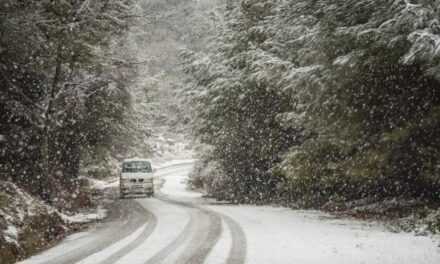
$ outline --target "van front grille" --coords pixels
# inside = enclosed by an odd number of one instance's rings
[[[148,182],[152,181],[151,182],[154,180],[150,179],[152,180],[146,179],[130,179],[129,181],[132,183],[143,183],[148,181]]]

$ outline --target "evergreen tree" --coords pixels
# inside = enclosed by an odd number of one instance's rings
[[[51,201],[62,186],[71,186],[78,173],[81,155],[86,149],[100,146],[104,141],[110,148],[112,141],[101,139],[112,137],[110,130],[123,122],[121,113],[127,103],[123,96],[125,87],[115,85],[115,78],[108,73],[116,70],[116,65],[112,60],[110,42],[117,35],[122,36],[129,26],[128,21],[135,13],[135,2],[130,0],[104,1],[24,1],[7,0],[0,4],[1,17],[0,22],[0,82],[3,87],[0,92],[2,113],[0,134],[5,135],[7,144],[2,147],[3,173],[22,184],[34,187],[28,189]],[[108,105],[106,109],[100,108],[104,103]],[[95,137],[97,133],[101,133],[98,141]],[[112,111],[102,112],[110,107]]]

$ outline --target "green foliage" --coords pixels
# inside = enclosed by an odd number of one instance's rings
[[[190,184],[192,188],[200,189],[204,189],[209,195],[215,197],[220,200],[227,200],[232,201],[236,200],[233,193],[229,192],[234,185],[230,178],[224,176],[224,172],[221,168],[220,164],[216,161],[214,156],[212,155],[212,151],[205,150],[203,153],[203,157],[196,162],[194,169],[190,176]]]
[[[335,17],[329,21],[323,19],[317,34],[318,43],[329,43],[333,48],[338,47],[336,51],[326,51],[330,64],[326,64],[322,80],[322,90],[304,99],[301,89],[299,94],[309,108],[303,113],[306,117],[305,128],[318,137],[312,137],[286,157],[285,163],[290,165],[282,169],[289,179],[294,198],[301,201],[308,206],[318,206],[332,200],[334,196],[347,200],[358,199],[370,196],[378,197],[395,196],[420,197],[438,199],[438,179],[435,172],[440,146],[437,139],[438,121],[432,118],[433,113],[437,113],[440,99],[437,89],[439,81],[427,72],[427,66],[421,62],[403,62],[411,48],[411,42],[395,38],[392,46],[383,40],[393,38],[392,34],[382,38],[376,35],[374,40],[366,39],[366,32],[351,31],[346,27],[373,27],[382,20],[373,13],[369,21],[363,21],[364,25],[351,23],[344,18]],[[334,7],[341,12],[350,8],[341,3]],[[410,28],[404,26],[398,34],[410,34]],[[382,5],[377,5],[377,14],[381,13]],[[383,33],[377,29],[376,34]],[[321,59],[314,63],[322,63]]]
[[[295,143],[298,131],[290,126],[283,126],[279,121],[279,116],[292,110],[294,105],[290,99],[289,94],[277,89],[274,82],[278,76],[271,75],[284,66],[282,61],[278,61],[274,58],[273,64],[266,64],[267,57],[256,47],[252,48],[245,44],[251,42],[262,43],[266,37],[265,32],[259,32],[255,20],[268,15],[265,8],[264,13],[259,15],[257,5],[244,6],[246,12],[236,20],[230,21],[217,38],[218,42],[215,50],[220,53],[210,57],[201,57],[188,53],[183,56],[187,64],[187,72],[193,75],[195,110],[196,120],[194,124],[194,130],[200,141],[213,147],[212,158],[221,171],[225,174],[224,178],[215,182],[223,188],[223,192],[214,191],[218,198],[228,198],[236,202],[259,202],[269,200],[276,196],[276,188],[282,179],[268,172],[275,164],[281,160],[281,156],[289,147]],[[229,15],[233,15],[239,9],[233,9]],[[197,89],[207,89],[199,94]],[[268,8],[270,3],[266,2]]]
[[[253,0],[230,6],[225,16],[226,23],[208,55],[185,53],[188,71],[193,77],[192,90],[197,118],[194,127],[199,140],[213,146],[212,160],[219,163],[227,180],[224,185],[234,199],[241,201],[269,200],[279,196],[306,206],[320,206],[329,201],[341,201],[372,197],[403,196],[439,200],[439,118],[440,94],[438,90],[440,83],[437,71],[440,55],[433,44],[439,40],[437,24],[438,11],[426,2],[411,6],[407,2],[362,0],[358,1],[275,1]]]
[[[6,194],[5,194],[1,192],[0,193],[0,208],[1,208],[5,207],[8,201],[7,202],[7,198]]]
[[[129,148],[123,138],[129,141],[125,125],[128,121],[126,113],[130,111],[130,104],[128,92],[120,73],[122,67],[113,62],[114,43],[119,42],[127,30],[133,14],[134,0],[104,1],[25,1],[7,0],[0,3],[0,83],[2,87],[0,94],[0,133],[5,139],[0,145],[0,172],[10,176],[13,181],[48,200],[52,199],[50,193],[62,192],[62,186],[74,185],[75,179],[78,175],[81,160],[98,152],[109,154],[115,152],[117,147]]]

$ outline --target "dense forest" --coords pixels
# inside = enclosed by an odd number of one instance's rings
[[[357,261],[408,263],[438,258],[438,243],[431,237],[422,240],[411,236],[440,234],[440,0],[0,0],[0,263],[15,263],[47,249],[71,234],[79,235],[61,242],[59,255],[46,251],[50,263],[172,262],[199,263],[221,262],[248,263],[290,263],[297,258],[317,263],[324,258],[335,264],[346,256]],[[127,158],[146,158],[152,163],[132,161],[122,163]],[[412,231],[411,235],[394,236],[390,231]],[[360,219],[376,219],[378,224],[366,223]],[[314,242],[307,247],[304,238]]]
[[[226,11],[219,0],[211,4],[195,1],[157,1],[141,2],[132,0],[96,1],[27,1],[5,0],[0,6],[0,125],[0,171],[2,178],[16,183],[50,203],[77,187],[77,177],[87,165],[105,163],[111,168],[111,161],[135,154],[152,154],[151,138],[155,127],[163,126],[186,134],[189,125],[197,142],[200,160],[193,174],[192,184],[206,188],[213,197],[239,202],[259,203],[285,201],[308,207],[367,198],[379,200],[390,197],[402,197],[438,201],[440,197],[440,100],[438,62],[440,34],[438,1],[408,0],[381,1],[365,0],[360,1],[318,0],[273,1],[261,0],[226,1]]]
[[[186,96],[192,100],[194,117],[193,124],[195,137],[201,143],[202,155],[192,179],[193,185],[206,188],[213,197],[239,202],[260,203],[286,201],[304,207],[318,207],[333,202],[343,202],[364,199],[375,201],[392,197],[440,201],[440,103],[439,46],[440,40],[439,1],[409,0],[331,0],[297,0],[293,1],[244,0],[229,2],[224,18],[206,52],[183,51],[181,55],[186,72],[192,76],[187,80]]]
[[[70,195],[77,190],[77,178],[81,163],[105,158],[117,151],[121,152],[128,151],[128,144],[136,134],[136,126],[130,116],[131,106],[130,95],[126,84],[136,73],[136,68],[119,52],[124,45],[123,40],[131,25],[138,15],[139,10],[132,0],[106,1],[27,1],[5,0],[0,5],[0,160],[0,172],[3,180],[9,180],[16,183],[51,203],[57,200],[71,200]]]
[[[179,50],[185,48],[198,51],[203,50],[214,23],[209,14],[221,1],[202,2],[191,0],[152,0],[148,1],[130,0],[109,0],[29,1],[5,0],[0,5],[0,181],[12,182],[46,201],[62,208],[73,201],[79,191],[80,176],[95,177],[116,176],[120,160],[129,157],[159,157],[167,151],[169,138],[186,139],[190,116],[183,98],[178,93],[182,87],[183,70],[180,66]]]
[[[184,98],[179,93],[185,73],[180,66],[179,50],[185,48],[197,51],[203,50],[214,23],[208,14],[222,1],[174,0],[0,0],[0,263],[13,263],[47,248],[71,233],[86,228],[90,221],[98,222],[107,216],[107,209],[129,202],[119,201],[116,187],[109,193],[105,183],[118,181],[121,163],[125,158],[142,157],[153,160],[153,166],[173,158],[191,158],[191,151],[188,147],[189,114]]]

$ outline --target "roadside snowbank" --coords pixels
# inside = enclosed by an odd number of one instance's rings
[[[339,216],[352,217],[362,219],[370,219],[377,220],[386,224],[389,229],[396,232],[410,232],[419,235],[440,235],[440,210],[437,204],[432,204],[421,199],[406,199],[403,197],[393,197],[384,199],[372,198],[368,198],[347,202],[336,203],[328,202],[321,209]]]
[[[104,180],[100,180],[89,177],[81,176],[83,177],[79,177],[88,181],[90,185],[90,188],[95,191],[102,191],[108,188],[111,188],[116,187],[119,185],[119,181],[118,177],[112,177],[108,179]]]
[[[65,223],[70,224],[82,224],[97,221],[102,220],[107,217],[108,212],[109,211],[101,206],[96,207],[96,212],[80,213],[79,213],[72,215],[68,215],[61,213],[59,213],[59,214]]]
[[[103,219],[106,215],[106,210],[101,207],[91,209],[80,213],[74,214],[62,213],[50,206],[46,204],[41,200],[31,195],[12,183],[4,181],[0,181],[0,257],[2,264],[9,263],[13,263],[17,260],[39,251],[56,241],[62,238],[73,229],[77,228],[78,224],[83,224]]]
[[[14,184],[0,180],[0,197],[1,201],[0,208],[0,240],[3,239],[11,243],[18,244],[18,236],[24,226],[27,218],[44,214],[48,215],[54,211],[40,200],[36,199],[29,194],[19,188]]]
[[[350,264],[354,263],[383,264],[429,264],[440,263],[440,249],[436,240],[431,237],[423,236],[415,236],[409,233],[392,233],[379,223],[337,218],[328,214],[316,211],[291,210],[290,208],[265,206],[245,206],[211,205],[210,209],[229,216],[239,223],[247,237],[248,254],[246,263],[252,264],[277,263],[343,263]]]

